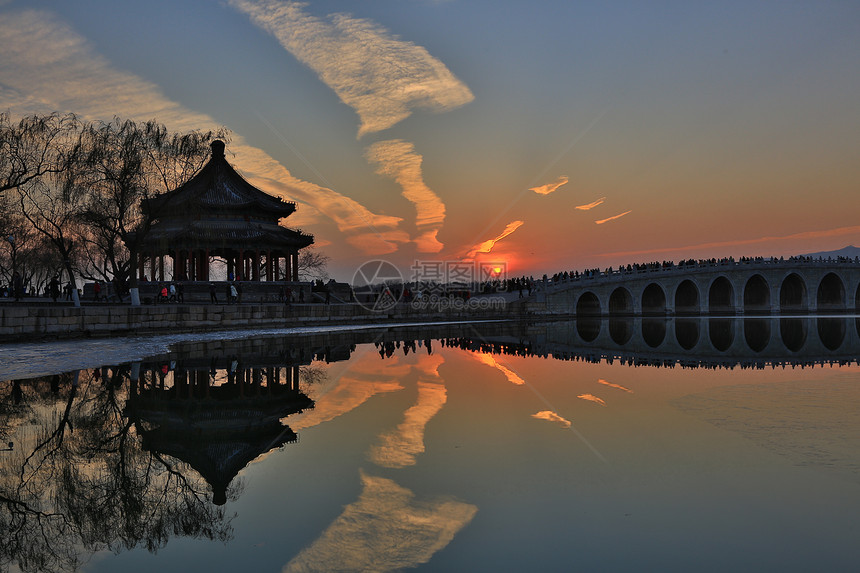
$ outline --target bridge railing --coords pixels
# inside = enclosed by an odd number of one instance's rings
[[[825,258],[791,257],[787,259],[769,257],[771,258],[747,258],[736,260],[732,258],[725,259],[694,261],[687,263],[673,263],[665,265],[661,263],[650,263],[642,266],[629,268],[623,267],[619,268],[593,269],[574,274],[568,273],[567,278],[560,274],[555,275],[546,279],[543,286],[549,290],[571,283],[626,277],[632,275],[638,275],[674,273],[685,273],[691,270],[708,269],[719,267],[743,267],[747,269],[751,266],[762,267],[785,266],[813,268],[830,267],[834,265],[860,266],[860,257],[831,257]]]

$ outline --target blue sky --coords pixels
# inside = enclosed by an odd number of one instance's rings
[[[315,234],[337,277],[345,280],[364,259],[385,257],[406,271],[414,260],[499,260],[515,274],[615,265],[626,262],[731,255],[778,255],[833,249],[860,242],[857,135],[860,118],[860,4],[839,2],[546,2],[391,0],[299,3],[273,0],[115,2],[0,1],[0,109],[16,114],[71,110],[89,119],[155,118],[178,131],[224,125],[233,131],[230,161],[260,188],[299,201],[299,211],[285,223]]]

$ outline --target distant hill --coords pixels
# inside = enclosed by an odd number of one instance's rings
[[[857,247],[850,245],[838,250],[803,254],[802,256],[807,256],[815,258],[840,257],[848,257],[852,258],[860,256],[860,247]]]

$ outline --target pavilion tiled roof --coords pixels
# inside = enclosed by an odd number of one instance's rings
[[[142,205],[143,209],[158,218],[165,212],[236,211],[244,212],[257,211],[265,213],[276,219],[286,217],[295,211],[296,205],[265,193],[247,182],[227,161],[224,152],[224,143],[216,139],[211,145],[212,154],[208,163],[191,179],[176,189],[145,200]]]
[[[175,190],[144,200],[140,207],[155,220],[149,230],[139,243],[138,248],[162,252],[173,249],[204,248],[217,250],[244,249],[274,250],[281,249],[301,249],[314,243],[314,236],[279,225],[279,220],[292,214],[296,208],[296,204],[270,195],[251,185],[227,162],[224,152],[224,143],[216,140],[211,144],[212,156],[200,172]]]

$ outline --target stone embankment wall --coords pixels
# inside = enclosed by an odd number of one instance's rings
[[[176,304],[132,306],[127,305],[94,304],[80,307],[44,305],[20,305],[5,303],[0,305],[0,344],[45,339],[121,336],[213,330],[289,327],[334,324],[367,324],[391,322],[411,322],[472,319],[515,318],[520,311],[518,305],[489,309],[415,309],[405,303],[385,312],[375,312],[356,304],[295,304],[288,307],[282,304],[224,304],[192,305]]]

